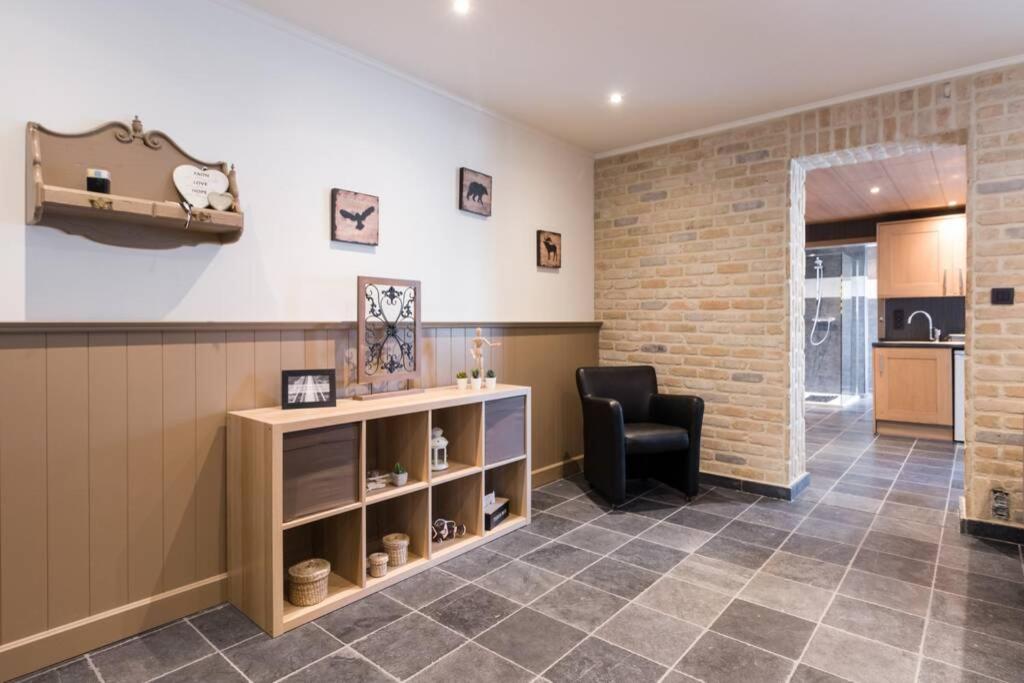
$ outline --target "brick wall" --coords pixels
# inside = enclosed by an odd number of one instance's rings
[[[657,367],[662,384],[673,393],[700,393],[707,402],[702,471],[785,485],[799,477],[804,469],[802,397],[803,317],[790,315],[794,305],[802,312],[803,280],[790,281],[790,273],[802,274],[802,207],[793,206],[791,196],[801,197],[802,174],[791,169],[848,162],[942,144],[969,144],[970,203],[969,210],[969,371],[974,379],[968,386],[970,510],[973,517],[985,518],[981,493],[997,483],[1011,490],[1018,521],[1022,523],[1021,420],[1024,403],[1024,307],[994,310],[985,303],[992,285],[1024,286],[1024,65],[863,99],[730,130],[600,159],[595,164],[595,312],[604,325],[599,342],[602,363],[651,363]]]

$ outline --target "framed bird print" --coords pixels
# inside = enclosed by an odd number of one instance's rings
[[[557,269],[562,267],[562,238],[561,234],[544,230],[537,230],[537,267]]]
[[[335,241],[377,246],[379,238],[379,198],[372,195],[334,188],[331,194],[332,215],[331,220],[331,239]]]
[[[491,216],[492,192],[492,177],[466,168],[460,168],[460,187],[459,208],[464,211],[487,217]]]
[[[418,379],[421,373],[421,290],[419,281],[359,276],[357,280],[358,302],[358,344],[357,355],[359,383],[377,383],[386,381]]]

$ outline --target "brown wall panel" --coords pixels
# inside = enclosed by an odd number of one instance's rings
[[[163,520],[163,385],[162,334],[158,332],[128,333],[126,343],[127,385],[128,521],[128,595],[130,601],[137,601],[164,591],[163,566],[164,531]]]
[[[46,339],[42,334],[0,336],[0,543],[3,549],[0,555],[0,638],[7,643],[44,630],[48,627],[47,555],[46,384]]]
[[[89,382],[89,440],[90,534],[90,614],[97,614],[128,602],[128,510],[127,373],[126,334],[116,333],[90,333],[88,370]]]
[[[87,334],[82,333],[48,335],[46,352],[47,544],[48,624],[51,628],[89,615],[89,520],[89,351]]]
[[[168,332],[164,334],[163,347],[164,456],[163,469],[164,499],[164,571],[165,591],[196,581],[196,490],[195,486],[196,462],[196,338],[194,332]]]
[[[225,485],[226,432],[226,337],[224,332],[202,331],[196,333],[196,471],[195,475],[196,517],[196,571],[199,578],[215,575],[226,570],[226,508]]]

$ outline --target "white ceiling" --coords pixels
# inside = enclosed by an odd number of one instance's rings
[[[449,0],[242,0],[244,2],[466,100],[598,153],[1015,56],[1024,53],[1024,0],[473,0],[469,16],[456,15]],[[623,91],[626,103],[615,109],[605,100],[612,90]]]
[[[965,206],[967,192],[966,149],[960,145],[915,154],[892,157],[881,161],[871,161],[812,170],[807,173],[805,217],[808,223],[815,223],[950,206]],[[871,188],[879,188],[877,193],[870,192]]]

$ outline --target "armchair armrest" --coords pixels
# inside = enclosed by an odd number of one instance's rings
[[[698,396],[682,395],[656,394],[651,398],[651,410],[652,422],[671,425],[687,429],[689,438],[690,450],[699,456],[701,432],[704,412],[704,400]]]
[[[586,395],[581,398],[584,424],[584,470],[589,481],[611,499],[613,503],[623,502],[625,496],[626,465],[625,456],[624,421],[622,406],[617,400]]]
[[[691,444],[695,436],[699,440],[704,410],[704,401],[700,397],[687,395],[654,394],[651,399],[651,417],[653,422],[675,426],[687,429],[690,433]]]
[[[688,458],[674,466],[677,468],[667,476],[677,488],[685,491],[688,498],[697,495],[699,488],[699,478],[701,434],[704,411],[704,400],[697,396],[656,394],[651,398],[651,415],[654,422],[685,428],[689,437]]]

